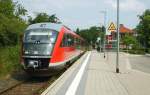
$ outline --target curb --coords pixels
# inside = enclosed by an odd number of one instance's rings
[[[145,54],[146,56],[150,56],[150,54]]]

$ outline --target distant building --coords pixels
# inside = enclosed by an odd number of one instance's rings
[[[116,44],[117,32],[111,32],[111,35],[107,36],[107,39],[108,43],[106,47],[108,48],[112,47],[110,48],[115,48],[116,46]],[[135,32],[133,30],[126,27],[122,24],[120,24],[119,33],[120,31],[120,38],[121,39],[124,38],[126,34],[132,35],[135,36]],[[126,47],[121,41],[121,40],[120,41],[120,48],[126,48]]]

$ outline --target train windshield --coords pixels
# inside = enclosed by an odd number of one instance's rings
[[[25,32],[24,38],[24,42],[23,47],[25,56],[26,55],[50,55],[54,46],[57,36],[58,32],[53,30],[45,29],[35,29],[33,30],[29,30]]]
[[[26,31],[24,38],[24,42],[28,42],[32,43],[33,41],[33,43],[37,41],[37,42],[42,43],[54,43],[56,39],[57,35],[57,32],[53,30],[47,29],[34,29]]]

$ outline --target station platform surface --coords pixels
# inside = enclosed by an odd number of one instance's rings
[[[41,95],[150,95],[150,75],[139,71],[133,70],[130,65],[129,59],[128,58],[128,54],[122,53],[120,53],[120,61],[119,59],[120,64],[119,65],[120,69],[120,73],[115,73],[116,53],[112,52],[106,53],[106,58],[103,57],[103,53],[99,53],[96,51],[90,51],[88,52],[87,52],[76,62],[59,78],[42,93]]]

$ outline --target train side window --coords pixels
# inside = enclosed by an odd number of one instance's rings
[[[72,37],[71,45],[74,46],[75,40],[73,34],[72,36],[71,39]]]
[[[68,47],[72,46],[71,45],[72,39],[70,34],[67,34],[67,41],[66,42]]]
[[[81,47],[81,41],[78,37],[78,43],[77,41],[78,45],[77,48],[80,49]]]
[[[68,45],[68,34],[65,34],[65,38],[64,43],[65,45],[63,46],[67,47]]]
[[[67,34],[67,41],[66,41],[68,48],[70,45],[71,39],[70,34]]]
[[[61,43],[61,47],[67,47],[68,45],[68,34],[65,33],[63,37],[63,39]]]
[[[75,43],[73,35],[69,34],[64,34],[64,35],[61,45],[63,47],[67,47],[74,46],[74,42]]]
[[[69,34],[68,37],[68,42],[69,46],[73,46],[74,44],[74,39],[73,35]]]
[[[61,47],[64,47],[65,45],[65,35],[64,33],[63,38],[61,43]]]

